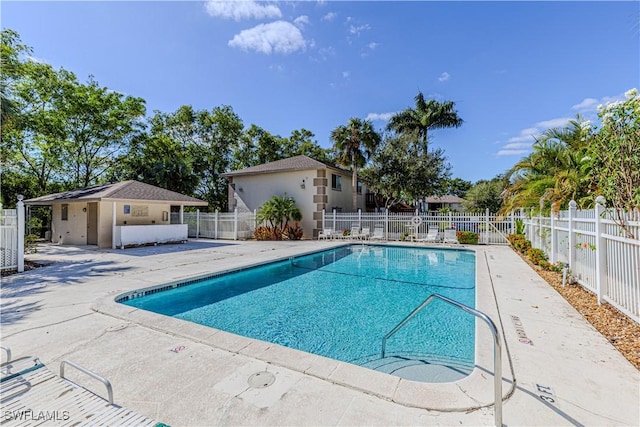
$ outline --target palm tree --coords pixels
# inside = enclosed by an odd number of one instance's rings
[[[357,175],[358,167],[363,167],[369,158],[379,145],[382,137],[374,130],[371,122],[367,120],[362,120],[358,118],[351,118],[346,125],[339,126],[332,131],[330,137],[334,144],[333,148],[338,164],[352,169],[352,184],[353,210],[357,211],[357,186],[358,180]]]
[[[459,127],[463,124],[463,120],[459,117],[455,108],[455,104],[451,101],[439,102],[435,100],[425,100],[424,96],[420,91],[415,98],[415,108],[409,108],[392,116],[387,125],[387,129],[395,131],[402,134],[414,134],[422,143],[422,150],[426,155],[428,147],[428,132],[433,129]]]
[[[588,171],[590,164],[590,158],[586,154],[591,134],[590,123],[578,116],[577,120],[572,120],[565,127],[550,129],[544,132],[533,145],[533,152],[516,163],[507,174],[512,183],[505,191],[504,197],[505,201],[502,211],[506,212],[519,207],[538,207],[540,202],[550,205],[553,210],[559,210],[562,205],[566,205],[571,200],[576,200],[582,207],[587,207],[590,202],[589,194]]]

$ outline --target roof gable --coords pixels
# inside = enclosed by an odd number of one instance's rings
[[[326,164],[304,155],[301,155],[275,161],[222,174],[223,177],[228,177],[246,175],[295,171],[314,169],[330,169],[350,174],[350,171],[337,168]]]

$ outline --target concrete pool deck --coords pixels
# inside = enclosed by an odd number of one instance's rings
[[[28,259],[52,263],[36,270],[2,278],[1,344],[11,347],[15,356],[36,355],[56,373],[61,359],[70,359],[108,378],[113,383],[116,403],[171,425],[493,425],[493,388],[492,361],[480,360],[471,380],[445,384],[416,383],[339,362],[132,309],[120,313],[112,298],[124,292],[336,246],[336,242],[238,242],[199,240],[185,244],[115,250],[44,245]],[[640,425],[640,373],[576,311],[508,247],[478,246],[478,297],[494,305],[487,312],[503,335],[503,422],[507,425]],[[252,374],[266,370],[275,375],[275,382],[267,388],[250,387],[247,380]],[[478,345],[491,347],[491,341],[483,324],[478,325]],[[454,411],[463,407],[480,407],[471,411]],[[99,383],[94,389],[102,393]]]

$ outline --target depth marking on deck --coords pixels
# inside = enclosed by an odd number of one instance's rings
[[[542,400],[549,403],[556,403],[556,402],[555,398],[554,400],[555,394],[552,388],[548,386],[541,385],[536,383],[535,385],[538,393],[538,397]]]
[[[514,315],[509,316],[511,317],[513,323],[520,342],[524,344],[532,345],[533,347],[533,342],[529,339],[525,331],[521,321],[519,317]]]

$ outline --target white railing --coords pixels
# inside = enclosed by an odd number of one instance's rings
[[[188,225],[188,236],[192,238],[197,238],[201,237],[205,238],[235,240],[244,240],[252,238],[256,227],[256,212],[240,212],[236,211],[227,213],[202,213],[198,210],[197,212],[185,212],[183,215],[183,222]],[[179,214],[173,212],[172,217],[172,223],[179,223]]]
[[[173,242],[182,242],[187,240],[187,224],[151,224],[149,225],[133,225],[115,226],[114,243],[116,247],[124,248],[126,246],[135,245],[155,244]]]
[[[17,209],[2,209],[0,204],[0,271],[15,270],[19,272],[24,271],[24,205],[20,198],[17,204]]]
[[[605,208],[604,199],[599,197],[595,209],[587,210],[577,210],[575,201],[571,201],[569,210],[560,212],[549,217],[530,215],[525,221],[526,238],[531,241],[534,248],[542,249],[548,256],[551,263],[566,263],[572,275],[578,283],[598,296],[599,303],[606,301],[640,324],[640,211],[622,213],[620,220],[624,221],[627,232],[615,219],[616,213]],[[635,237],[631,238],[629,233]]]
[[[387,212],[373,213],[355,212],[357,213],[327,212],[323,211],[323,229],[330,228],[335,231],[350,230],[352,226],[358,224],[361,228],[368,227],[372,233],[375,227],[384,227],[384,235],[387,240],[400,240],[409,238],[417,234],[419,238],[427,234],[429,226],[437,225],[442,235],[446,228],[453,228],[459,231],[471,231],[479,234],[479,244],[508,244],[506,236],[513,232],[515,218],[513,214],[506,215],[491,214],[488,210],[483,213],[468,213],[454,212],[442,213],[438,212],[418,213],[391,213]],[[414,217],[419,217],[420,221],[415,221]]]

